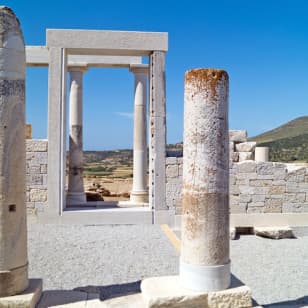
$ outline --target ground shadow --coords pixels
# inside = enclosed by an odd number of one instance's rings
[[[128,283],[118,284],[103,286],[93,286],[79,287],[74,289],[74,291],[80,291],[90,293],[99,293],[100,297],[100,300],[105,300],[117,297],[134,294],[139,293],[141,292],[140,285],[141,285],[141,281],[135,281],[137,282],[132,282]]]
[[[285,301],[274,303],[262,305],[263,308],[280,308],[278,307],[285,308],[301,308],[307,305],[308,305],[308,296],[306,296],[293,300]]]
[[[239,279],[234,275],[231,272],[231,283],[230,288],[235,288],[246,285]],[[257,306],[259,305],[255,299],[253,298],[252,297],[252,302],[253,306]]]

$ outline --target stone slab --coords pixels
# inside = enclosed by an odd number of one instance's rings
[[[294,238],[293,231],[291,230],[293,229],[288,226],[281,226],[277,227],[255,227],[254,229],[255,235],[268,238],[275,239]]]
[[[47,29],[46,34],[46,45],[49,47],[69,48],[69,54],[85,54],[90,55],[92,50],[93,54],[118,55],[132,55],[136,56],[141,55],[146,55],[153,51],[168,51],[168,33],[160,32],[147,32],[125,31],[90,30],[78,30],[56,29]]]
[[[142,64],[142,57],[136,56],[110,56],[76,55],[68,55],[68,66],[78,66],[85,65],[88,67],[128,67],[132,64]],[[29,67],[44,67],[49,65],[49,59],[48,48],[45,46],[26,46],[26,65]]]
[[[247,139],[247,131],[243,130],[229,130],[229,139],[230,141],[239,142],[245,142]]]
[[[0,300],[0,308],[34,308],[40,299],[42,292],[42,280],[40,279],[30,279],[28,288],[25,291],[18,295],[6,297],[1,297]]]
[[[165,276],[159,277],[148,278],[142,281],[141,286],[142,295],[146,303],[146,308],[159,308],[157,307],[180,308],[188,307],[192,308],[205,307],[211,308],[226,307],[233,307],[242,308],[252,307],[251,296],[251,290],[246,286],[242,286],[221,291],[204,293],[205,292],[197,292],[185,289],[180,285],[180,276]]]
[[[243,143],[236,144],[235,147],[237,152],[253,152],[256,146],[256,142],[241,142]]]

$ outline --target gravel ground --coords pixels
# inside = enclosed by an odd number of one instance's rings
[[[101,293],[101,298],[107,298],[113,294],[139,291],[139,281],[145,277],[178,274],[178,255],[158,225],[89,226],[69,225],[47,225],[29,224],[29,246],[30,278],[43,278],[44,284],[44,290],[70,290],[75,289]],[[273,240],[247,235],[241,237],[237,240],[231,241],[232,272],[234,276],[234,280],[238,280],[251,287],[255,301],[265,307],[294,307],[298,308],[308,304],[308,236],[300,236],[296,239]]]

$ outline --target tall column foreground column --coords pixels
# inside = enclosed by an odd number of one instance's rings
[[[229,145],[228,122],[228,76],[225,71],[213,69],[197,69],[186,72],[185,79],[184,134],[183,165],[183,191],[182,224],[182,242],[180,266],[180,277],[183,287],[198,291],[214,291],[228,288],[230,283],[229,236]]]
[[[148,202],[147,177],[146,178],[147,166],[147,148],[146,127],[147,123],[146,114],[146,101],[147,93],[146,88],[148,71],[148,67],[143,65],[135,66],[131,67],[131,71],[134,73],[135,85],[134,108],[134,137],[133,160],[133,185],[130,197],[131,202],[139,203],[143,203]]]
[[[86,202],[86,196],[84,191],[83,176],[83,136],[82,129],[83,131],[82,118],[82,78],[84,69],[80,67],[70,68],[70,100],[70,118],[69,153],[69,175],[68,182],[67,205],[72,205],[81,204]]]
[[[1,31],[0,42],[0,161],[0,278],[0,297],[13,295],[24,291],[28,285],[27,233],[26,217],[25,182],[26,165],[25,160],[25,49],[23,37],[18,20],[11,9],[0,5],[0,27]]]

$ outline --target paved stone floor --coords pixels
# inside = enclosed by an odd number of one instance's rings
[[[39,307],[49,307],[48,300],[57,298],[56,305],[74,302],[74,306],[83,303],[99,294],[100,299],[105,299],[120,294],[139,292],[140,280],[146,277],[166,275],[173,275],[178,273],[178,253],[159,226],[153,225],[90,226],[70,225],[49,225],[29,224],[29,250],[30,278],[43,278],[45,296]],[[233,279],[239,283],[243,283],[251,287],[255,303],[267,307],[303,307],[308,304],[308,236],[299,236],[298,238],[278,241],[251,236],[242,236],[237,240],[231,241],[231,255]],[[63,292],[74,290],[75,292]]]

